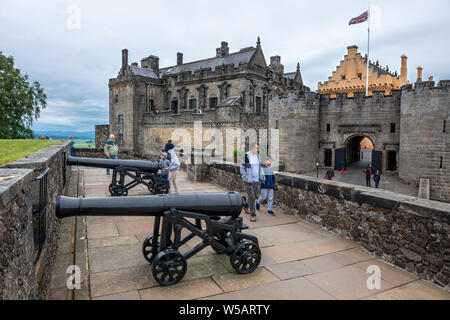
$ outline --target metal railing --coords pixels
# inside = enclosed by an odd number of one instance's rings
[[[47,222],[46,211],[48,204],[48,185],[47,181],[48,175],[50,168],[47,167],[40,175],[34,178],[34,182],[38,184],[39,193],[38,194],[37,203],[33,205],[33,230],[35,259],[34,261],[35,265],[38,262],[45,244],[47,236]]]

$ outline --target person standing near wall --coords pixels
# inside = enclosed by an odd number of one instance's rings
[[[176,180],[178,172],[180,167],[180,163],[178,158],[173,149],[171,149],[167,152],[170,156],[170,166],[168,170],[169,170],[169,184],[172,184],[176,193],[180,193],[179,192]]]
[[[275,214],[272,210],[273,199],[274,195],[275,181],[275,177],[273,168],[271,167],[272,163],[272,159],[268,157],[265,161],[265,165],[262,166],[264,173],[265,177],[265,181],[261,183],[261,191],[260,198],[256,202],[256,208],[259,212],[260,207],[260,203],[267,198],[268,200],[268,209],[267,213],[272,216],[275,216]]]
[[[74,156],[74,151],[75,147],[74,149],[75,140],[73,140],[73,136],[69,136],[70,150],[70,155],[73,156]]]
[[[332,169],[328,169],[326,173],[324,178],[329,180],[333,180],[332,179],[334,176],[334,170]]]
[[[240,166],[240,173],[246,189],[248,197],[248,201],[250,210],[250,221],[254,222],[256,219],[255,208],[256,210],[256,200],[258,197],[258,186],[260,182],[265,182],[264,172],[261,165],[260,157],[258,153],[259,149],[259,145],[256,143],[252,143],[250,146],[249,151],[246,153]]]
[[[371,170],[369,165],[362,171],[365,172],[366,181],[366,185],[367,187],[371,187]]]
[[[164,152],[165,150],[166,154],[167,152],[175,147],[173,143],[172,144],[172,139],[168,139],[168,141],[166,145],[165,146]]]
[[[345,161],[341,161],[340,165],[341,167],[341,175],[343,175],[345,168]]]
[[[104,147],[104,152],[107,158],[110,159],[117,159],[118,157],[118,145],[116,141],[115,140],[115,136],[112,134],[111,134],[109,139],[106,143]],[[108,167],[105,172],[109,175],[110,174],[110,170]]]
[[[376,172],[373,177],[374,182],[375,184],[375,188],[378,188],[381,177],[381,175],[380,170],[376,170]]]

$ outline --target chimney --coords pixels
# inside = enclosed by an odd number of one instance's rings
[[[229,54],[229,50],[228,43],[226,41],[222,41],[221,43],[221,47],[220,48],[216,48],[216,57],[223,57]]]
[[[179,66],[183,64],[183,53],[179,52],[177,54],[177,66]]]
[[[422,72],[423,68],[419,66],[418,68],[417,66],[417,81],[422,81]]]
[[[141,60],[141,67],[144,68],[151,69],[159,78],[159,57],[151,55],[150,56]]]
[[[284,65],[281,64],[281,57],[277,55],[278,56],[274,56],[270,57],[270,63],[269,67],[275,72],[282,74],[284,74]]]
[[[354,45],[347,47],[348,51],[348,54],[346,54],[350,57],[355,57],[357,52],[358,46]]]
[[[401,64],[400,79],[403,80],[407,80],[407,59],[408,59],[406,55],[402,55],[401,58]]]
[[[127,65],[128,67],[128,49],[123,49],[122,52],[122,67],[124,70]]]

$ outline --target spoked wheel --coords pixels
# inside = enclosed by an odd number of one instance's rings
[[[178,251],[173,249],[168,249],[160,252],[154,259],[152,265],[152,272],[155,280],[162,286],[169,286],[178,283],[184,276],[187,270],[187,265],[186,260],[182,254]]]
[[[145,259],[150,263],[152,263],[155,257],[153,256],[152,251],[152,246],[153,236],[151,233],[144,241],[142,245],[142,252]],[[172,240],[170,238],[168,241],[168,246],[172,246],[173,244]],[[158,241],[157,248],[157,254],[159,253],[160,249],[160,244]]]
[[[238,243],[235,247],[233,252],[230,258],[230,262],[232,266],[237,272],[241,274],[245,274],[253,272],[258,266],[261,260],[261,252],[258,246],[252,241],[247,240]]]
[[[230,232],[218,232],[214,234],[213,235],[214,240],[218,241],[220,244],[226,247],[228,247],[230,244],[231,240],[229,236]],[[218,248],[213,245],[211,245],[214,251],[215,251],[219,254],[225,253],[226,252],[219,248]]]
[[[110,187],[110,192],[112,196],[126,196],[128,195],[128,191],[125,187],[124,185],[118,184],[117,185],[111,186]]]
[[[151,264],[154,258],[154,257],[152,253],[152,246],[153,236],[151,233],[145,240],[143,243],[142,248],[142,252],[144,256],[145,259]],[[158,254],[159,252],[159,244],[158,242],[157,249]]]

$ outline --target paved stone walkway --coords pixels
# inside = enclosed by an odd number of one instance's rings
[[[357,244],[334,235],[296,216],[288,216],[275,207],[276,218],[265,214],[266,207],[263,205],[257,217],[257,222],[251,223],[243,212],[245,222],[251,228],[245,231],[258,236],[263,256],[260,267],[253,273],[246,275],[237,274],[231,267],[228,256],[216,254],[210,247],[188,260],[188,269],[185,277],[180,283],[169,287],[160,287],[153,278],[150,265],[141,255],[141,243],[153,229],[153,217],[87,217],[87,247],[90,299],[222,299],[228,300],[243,299],[450,299],[450,293],[438,287],[418,279],[415,275],[391,266],[364,253]],[[110,178],[102,169],[87,169],[84,176],[85,190],[86,197],[99,196],[106,196]],[[223,188],[207,183],[189,181],[183,170],[177,175],[181,192],[224,192]],[[379,265],[381,272],[380,289],[369,290],[366,286],[369,275],[366,271],[370,265]],[[142,186],[138,186],[129,195],[148,195],[148,191]],[[189,246],[195,245],[195,242],[190,242]]]

